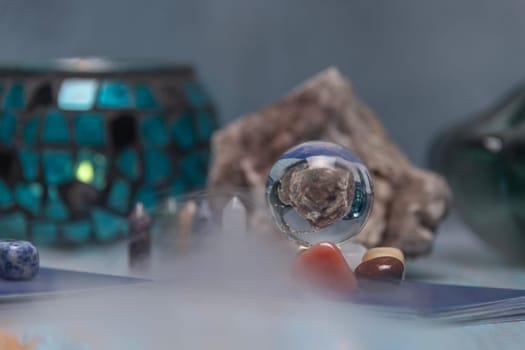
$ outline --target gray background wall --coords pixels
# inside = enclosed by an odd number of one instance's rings
[[[397,143],[418,163],[423,163],[428,144],[435,132],[459,119],[484,108],[525,77],[525,2],[517,0],[440,0],[372,0],[362,1],[340,0],[173,0],[78,1],[74,0],[18,1],[0,0],[0,60],[43,59],[84,55],[172,59],[178,62],[195,64],[203,80],[217,101],[222,120],[226,121],[270,103],[305,78],[330,65],[338,66],[352,81],[357,92],[377,113]]]

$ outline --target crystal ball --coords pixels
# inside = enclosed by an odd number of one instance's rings
[[[335,243],[342,243],[360,232],[368,218],[372,207],[373,197],[372,182],[368,169],[356,155],[346,148],[334,143],[315,141],[303,143],[285,152],[276,162],[271,169],[266,184],[266,196],[268,205],[274,220],[279,228],[288,238],[305,247],[324,241]]]

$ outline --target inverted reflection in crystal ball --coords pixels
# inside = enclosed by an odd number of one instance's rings
[[[339,243],[343,242],[360,232],[370,213],[373,199],[372,182],[368,170],[361,160],[349,150],[339,145],[332,143],[315,141],[301,144],[285,152],[271,168],[266,185],[267,202],[273,217],[280,230],[290,239],[303,246],[307,246],[324,241]]]

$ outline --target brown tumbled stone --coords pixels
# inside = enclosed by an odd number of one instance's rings
[[[353,291],[357,288],[357,281],[353,272],[347,263],[339,248],[334,243],[323,242],[314,245],[300,253],[297,258],[294,268],[294,274],[300,281],[304,282],[314,289],[337,295],[345,295]]]
[[[402,280],[404,276],[404,266],[403,262],[393,257],[389,256],[383,256],[367,260],[358,265],[355,270],[355,274],[357,278],[361,278],[381,280]]]
[[[367,251],[363,256],[362,258],[362,262],[380,257],[391,257],[395,258],[399,260],[404,264],[404,255],[402,251],[400,249],[392,247],[375,247],[377,248],[372,248]]]

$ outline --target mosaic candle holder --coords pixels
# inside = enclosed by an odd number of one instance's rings
[[[215,113],[209,97],[197,80],[191,68],[177,66],[136,64],[95,59],[74,59],[58,61],[44,67],[21,67],[0,69],[0,228],[0,238],[27,239],[39,244],[81,244],[87,242],[106,242],[126,237],[127,231],[127,216],[133,204],[139,201],[150,209],[156,206],[160,198],[166,196],[177,196],[191,190],[200,189],[205,185],[209,155],[209,139],[216,126]]]

